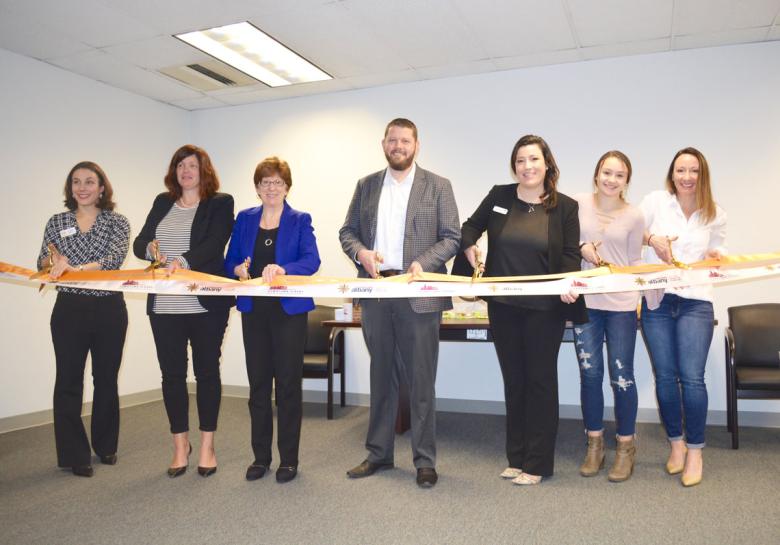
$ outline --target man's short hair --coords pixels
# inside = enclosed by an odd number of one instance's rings
[[[416,125],[410,120],[405,118],[396,118],[389,122],[386,127],[384,135],[386,138],[390,128],[394,126],[399,127],[411,129],[415,140],[419,139]]]

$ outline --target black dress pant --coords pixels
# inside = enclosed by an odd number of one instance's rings
[[[273,414],[271,399],[272,386],[275,382],[278,419],[278,446],[281,466],[297,466],[300,440],[302,413],[302,385],[303,359],[307,328],[307,313],[288,315],[283,309],[279,300],[272,298],[255,298],[252,312],[242,313],[242,328],[248,378],[250,386],[249,409],[251,421],[251,440],[256,464],[270,465],[272,458]]]
[[[83,400],[84,373],[87,355],[91,354],[91,365],[94,389],[91,425],[91,445],[97,455],[102,456],[117,453],[119,426],[119,408],[117,378],[120,367],[128,321],[124,299],[121,293],[113,293],[107,296],[94,296],[60,292],[54,306],[50,323],[56,362],[56,377],[53,400],[55,439],[59,467],[88,466],[91,462],[91,450],[81,416]]]
[[[558,394],[557,360],[566,320],[556,311],[532,310],[490,301],[488,305],[488,312],[497,355],[503,376],[506,408],[506,449],[509,465],[532,475],[552,476],[554,467],[554,457],[559,415]]]
[[[227,325],[229,309],[192,314],[150,314],[149,316],[162,376],[162,387],[164,402],[170,425],[170,431],[174,434],[189,431],[189,397],[186,383],[188,367],[188,357],[187,348],[189,343],[192,349],[193,369],[196,381],[196,399],[200,424],[199,429],[208,432],[216,430],[221,398],[220,358],[224,333]]]

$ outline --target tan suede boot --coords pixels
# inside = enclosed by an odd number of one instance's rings
[[[601,469],[605,467],[605,457],[604,440],[603,435],[595,436],[588,435],[588,445],[585,459],[580,468],[580,474],[585,477],[589,477],[597,475]]]
[[[609,481],[614,482],[621,482],[626,480],[632,476],[635,460],[636,451],[635,440],[632,436],[631,440],[623,441],[617,440],[616,456],[613,464],[608,474]]]

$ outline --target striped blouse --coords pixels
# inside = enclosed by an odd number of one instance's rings
[[[175,202],[170,210],[157,226],[155,234],[155,238],[159,241],[160,253],[165,256],[168,263],[177,258],[184,268],[190,268],[182,254],[190,250],[190,241],[192,224],[198,207],[186,208],[181,207]],[[197,296],[183,295],[175,295],[157,294],[154,300],[153,312],[157,314],[188,314],[208,312],[199,302]]]

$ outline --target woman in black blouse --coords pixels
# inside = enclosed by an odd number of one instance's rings
[[[147,307],[162,375],[163,396],[174,444],[174,456],[167,473],[171,477],[178,477],[186,472],[190,450],[188,414],[189,399],[186,382],[188,365],[187,346],[192,348],[193,368],[197,385],[196,395],[201,435],[198,472],[205,477],[215,473],[217,468],[214,440],[221,398],[219,359],[230,306],[235,302],[231,296],[149,295]],[[133,243],[134,254],[141,259],[153,260],[156,252],[170,274],[181,268],[222,276],[224,249],[232,231],[234,202],[230,195],[218,192],[219,181],[208,154],[201,148],[187,144],[174,153],[164,180],[167,191],[158,195],[140,233]]]
[[[499,296],[488,299],[488,311],[496,350],[504,380],[507,430],[506,448],[509,466],[500,476],[521,485],[532,485],[553,474],[555,444],[558,422],[557,357],[566,321],[586,322],[587,316],[582,300],[570,293],[559,296]],[[510,168],[517,183],[493,187],[474,213],[462,226],[462,247],[471,267],[479,266],[476,244],[484,231],[488,232],[488,250],[484,276],[511,276],[559,273],[580,270],[578,207],[576,201],[557,191],[559,170],[547,143],[539,136],[525,135],[515,144],[510,157]]]
[[[116,465],[119,427],[119,408],[117,382],[127,326],[127,313],[123,295],[118,292],[59,287],[51,318],[51,329],[56,361],[56,376],[53,403],[55,438],[59,467],[71,469],[75,475],[89,477],[93,475],[90,446],[81,417],[84,375],[87,354],[91,353],[94,389],[91,425],[91,445],[103,464]],[[114,211],[112,187],[103,170],[96,163],[85,161],[75,165],[68,174],[64,187],[65,205],[69,211],[53,215],[46,226],[38,260],[38,268],[50,267],[49,275],[53,280],[70,271],[111,270],[120,268],[128,250],[129,226],[127,219]]]

